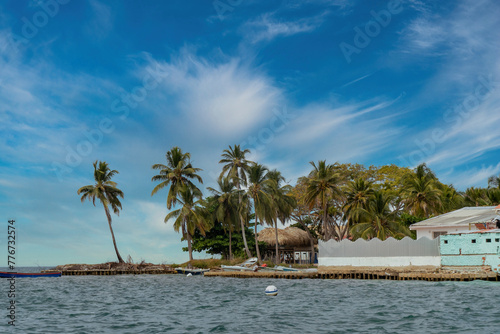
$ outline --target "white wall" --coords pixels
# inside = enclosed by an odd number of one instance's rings
[[[449,233],[452,232],[462,232],[469,231],[469,226],[458,226],[454,227],[432,227],[415,229],[417,233],[417,239],[419,239],[423,237],[426,237],[430,239],[433,239],[433,232],[441,232],[441,231]],[[477,230],[475,226],[471,226],[471,230]]]
[[[439,267],[441,264],[441,256],[421,256],[405,257],[399,256],[397,257],[319,257],[318,262],[318,266],[360,266],[383,267],[419,266],[434,266]]]

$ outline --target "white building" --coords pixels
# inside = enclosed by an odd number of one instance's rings
[[[484,207],[467,207],[431,218],[411,225],[409,230],[415,230],[417,234],[417,239],[424,237],[431,239],[434,239],[441,235],[453,232],[456,232],[487,229],[492,228],[497,228],[496,220],[500,221],[500,205],[496,207],[492,206]]]

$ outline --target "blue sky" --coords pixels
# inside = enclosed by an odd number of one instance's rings
[[[344,0],[280,1],[86,1],[66,0],[10,1],[0,2],[0,218],[5,222],[0,245],[6,255],[7,219],[16,218],[18,238],[17,255],[18,265],[50,265],[66,263],[96,263],[116,260],[103,210],[88,203],[80,204],[77,188],[92,183],[92,161],[104,160],[121,173],[114,179],[125,194],[121,216],[113,216],[113,226],[121,256],[160,263],[185,262],[188,254],[181,251],[180,235],[173,231],[172,224],[164,224],[166,192],[151,197],[153,171],[151,165],[165,162],[165,152],[175,145],[192,154],[193,164],[203,169],[204,186],[213,186],[220,169],[220,153],[229,145],[240,144],[252,150],[251,159],[280,170],[292,184],[310,170],[309,161],[347,162],[378,165],[393,164],[412,167],[426,161],[442,181],[464,190],[470,186],[486,186],[488,176],[500,173],[500,91],[500,5],[495,0],[421,1],[348,1]]]

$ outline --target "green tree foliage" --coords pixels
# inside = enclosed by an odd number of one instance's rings
[[[202,169],[192,167],[190,160],[191,156],[190,153],[183,153],[179,147],[174,147],[166,153],[167,165],[159,164],[154,164],[151,169],[159,170],[159,174],[152,177],[152,182],[160,182],[153,190],[151,195],[153,195],[161,189],[165,187],[169,187],[167,198],[167,209],[171,209],[177,202],[178,195],[181,189],[188,187],[195,197],[201,198],[202,195],[200,190],[193,184],[192,180],[194,179],[203,184],[202,178],[196,173],[203,170]]]
[[[416,168],[415,172],[404,176],[402,180],[403,184],[403,187],[401,191],[402,201],[406,211],[413,215],[427,218],[434,214],[442,212],[443,205],[441,197],[441,191],[438,186],[437,179],[433,172],[423,163]]]
[[[288,185],[283,185],[285,179],[277,169],[267,172],[267,179],[271,181],[267,190],[271,197],[271,203],[273,214],[272,224],[275,228],[275,236],[276,240],[275,251],[275,263],[279,265],[279,256],[278,249],[279,245],[278,240],[278,220],[283,224],[291,217],[293,209],[296,205],[295,197],[291,193],[292,187]]]
[[[187,240],[188,244],[189,258],[190,262],[193,260],[192,253],[192,237],[195,233],[197,231],[203,235],[210,229],[210,215],[207,209],[207,203],[200,199],[196,200],[196,195],[188,184],[178,190],[178,197],[177,201],[182,205],[179,209],[172,211],[165,217],[164,222],[167,223],[170,219],[174,219],[174,228],[176,232],[182,231],[182,238]]]
[[[241,186],[247,186],[247,174],[253,162],[246,159],[246,154],[250,153],[249,149],[242,150],[240,145],[234,145],[234,147],[229,146],[229,149],[224,150],[222,154],[222,158],[219,162],[220,164],[224,164],[219,179],[221,179],[225,176],[231,180],[232,180],[237,189],[241,191]],[[239,219],[240,225],[240,232],[241,230],[246,253],[248,257],[251,257],[251,253],[249,249],[245,233],[243,233],[248,222],[244,221],[244,216],[240,213]],[[239,204],[244,206],[243,200],[240,193],[239,198]]]
[[[119,263],[125,263],[118,250],[112,227],[112,220],[108,206],[110,206],[115,214],[119,216],[119,211],[122,207],[119,197],[123,198],[124,196],[122,191],[117,188],[117,183],[111,180],[114,175],[118,174],[118,171],[110,169],[107,163],[102,161],[96,161],[93,163],[94,171],[94,176],[95,184],[82,187],[76,193],[81,196],[81,200],[82,204],[86,199],[93,202],[94,207],[96,199],[100,201],[104,208],[111,234],[114,247]]]
[[[248,173],[248,185],[247,194],[248,198],[252,200],[255,217],[255,223],[254,227],[256,252],[259,264],[262,262],[257,238],[257,228],[260,223],[266,221],[264,222],[272,223],[274,216],[274,211],[272,199],[269,192],[273,185],[272,186],[273,181],[267,178],[268,168],[260,164],[254,164],[250,166]]]
[[[410,235],[410,232],[407,227],[399,223],[397,212],[391,209],[392,204],[391,203],[394,199],[393,195],[388,194],[383,191],[375,191],[368,202],[366,208],[358,208],[357,211],[359,212],[360,222],[354,225],[351,230],[352,235],[354,239],[359,238],[367,239],[376,238],[383,240],[389,237],[400,238]]]
[[[244,210],[247,206],[240,205],[239,201],[241,200],[241,190],[237,190],[232,180],[228,178],[224,178],[218,181],[219,190],[211,188],[206,188],[214,195],[208,201],[209,205],[212,209],[212,222],[221,222],[224,232],[229,232],[229,259],[232,259],[232,237],[233,231],[239,231],[240,227],[239,222],[240,210]]]
[[[229,247],[230,241],[227,231],[220,222],[216,221],[210,230],[205,233],[205,235],[196,230],[193,236],[192,250],[198,252],[205,252],[212,255],[220,255],[225,259],[229,259]],[[232,246],[232,254],[236,257],[244,257],[246,253],[242,235],[238,233],[233,234],[231,242]],[[252,229],[245,227],[245,234],[248,241],[248,246],[255,250],[255,239]],[[187,246],[182,250],[188,251]]]
[[[340,188],[342,180],[334,165],[329,165],[324,161],[319,161],[317,165],[311,161],[310,164],[314,167],[305,181],[306,183],[305,202],[312,208],[319,202],[322,212],[322,216],[321,220],[324,233],[324,239],[327,240],[334,238],[336,232],[334,228],[334,224],[329,220],[329,209],[333,200],[342,195],[341,188]]]

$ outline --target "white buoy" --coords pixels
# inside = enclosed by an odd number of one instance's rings
[[[192,273],[188,273],[186,276],[188,277],[193,276]]]
[[[278,293],[278,289],[273,285],[271,285],[267,287],[265,291],[265,294],[269,296],[276,296]]]

